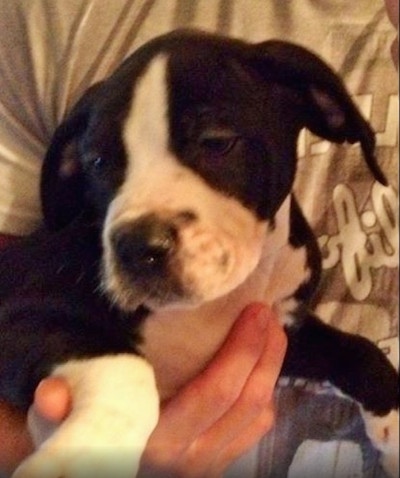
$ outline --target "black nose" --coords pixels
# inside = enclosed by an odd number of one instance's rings
[[[119,227],[113,234],[111,240],[117,261],[123,270],[138,277],[146,277],[161,274],[165,269],[169,259],[175,249],[177,240],[177,233],[176,228],[173,224],[159,219],[154,216],[147,216],[128,224]]]

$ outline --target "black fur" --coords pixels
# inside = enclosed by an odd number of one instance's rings
[[[0,317],[0,397],[26,411],[32,402],[33,393],[40,380],[49,374],[54,366],[73,358],[82,358],[122,352],[135,353],[135,344],[139,343],[138,327],[143,316],[142,310],[128,316],[113,306],[101,292],[99,287],[101,247],[99,240],[99,229],[85,218],[79,217],[60,231],[55,232],[41,231],[31,237],[20,240],[0,253],[0,270],[8,280],[1,280],[0,295],[1,300]]]

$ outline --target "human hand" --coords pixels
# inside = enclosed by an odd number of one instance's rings
[[[287,340],[282,328],[271,312],[260,304],[253,304],[245,309],[235,323],[225,343],[203,373],[187,384],[179,393],[163,406],[159,422],[148,442],[142,461],[140,477],[209,478],[219,477],[232,462],[248,450],[272,427],[274,419],[273,391],[280,372],[287,346]]]
[[[62,378],[52,377],[42,381],[36,391],[34,404],[31,408],[28,414],[28,422],[30,422],[34,437],[28,433],[26,416],[1,400],[0,403],[0,472],[4,472],[11,474],[21,461],[34,450],[34,442],[38,444],[44,441],[67,415],[70,408],[70,395],[67,383]]]
[[[286,348],[286,338],[280,326],[270,312],[259,304],[253,304],[244,311],[235,323],[225,343],[205,371],[189,383],[172,399],[162,407],[159,423],[150,438],[142,460],[141,477],[158,475],[190,478],[219,476],[228,465],[252,446],[272,426],[274,416],[272,394],[283,360]],[[29,412],[29,419],[36,444],[42,442],[67,415],[71,406],[71,399],[67,383],[59,378],[53,377],[44,380],[36,390],[34,405]],[[16,466],[21,458],[32,450],[26,433],[21,433],[24,428],[20,422],[19,431],[25,445],[21,453],[10,455],[8,459],[8,470]]]

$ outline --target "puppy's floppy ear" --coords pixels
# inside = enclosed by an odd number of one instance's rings
[[[309,51],[300,46],[280,41],[270,40],[253,46],[252,64],[265,79],[280,82],[289,86],[300,93],[303,100],[302,125],[317,135],[335,143],[342,143],[346,141],[350,143],[360,143],[366,161],[376,180],[387,186],[387,181],[376,160],[375,153],[375,136],[369,124],[363,117],[351,99],[342,82],[326,63]]]
[[[79,153],[77,144],[81,136],[85,133],[89,120],[94,98],[98,95],[99,83],[89,88],[77,103],[65,120],[59,125],[54,134],[44,159],[42,168],[40,190],[43,215],[46,226],[52,230],[58,230],[70,223],[85,208],[85,177],[79,159]]]

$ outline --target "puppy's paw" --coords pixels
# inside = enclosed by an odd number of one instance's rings
[[[12,478],[128,478],[133,478],[138,471],[139,461],[137,454],[131,449],[124,451],[120,449],[106,448],[106,449],[87,447],[64,447],[61,449],[50,446],[42,449],[35,453],[21,464],[14,474]]]
[[[400,453],[399,448],[399,410],[393,410],[385,416],[380,417],[364,411],[363,414],[367,433],[373,444],[382,454],[381,462],[384,469],[389,476],[394,478],[398,478],[399,474],[399,457]]]
[[[12,478],[63,478],[63,465],[51,454],[42,451],[35,453],[24,461],[16,470],[12,476]]]
[[[133,478],[137,474],[142,454],[148,439],[158,420],[159,400],[152,368],[141,358],[131,355],[121,355],[78,361],[73,361],[58,367],[55,373],[64,377],[68,382],[71,389],[73,407],[69,415],[46,441],[40,444],[36,452],[23,462],[15,472],[12,478]]]

